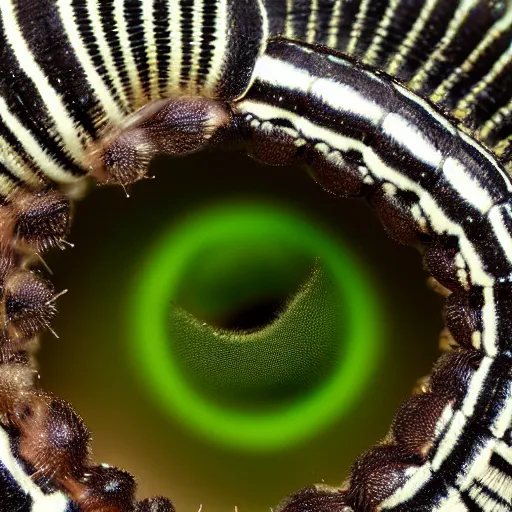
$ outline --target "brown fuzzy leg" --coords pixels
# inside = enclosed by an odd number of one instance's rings
[[[118,183],[124,186],[141,179],[146,175],[150,162],[154,156],[161,154],[181,156],[197,152],[205,148],[213,142],[218,142],[222,132],[229,130],[232,122],[231,114],[226,104],[213,99],[197,97],[188,97],[158,101],[139,110],[121,129],[115,130],[94,147],[89,155],[91,174],[102,183]]]

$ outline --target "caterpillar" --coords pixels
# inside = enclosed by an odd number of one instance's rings
[[[174,511],[170,499],[159,497],[136,501],[134,477],[122,470],[92,462],[89,431],[72,406],[37,387],[33,353],[38,333],[49,326],[55,312],[56,291],[35,269],[36,256],[66,243],[74,199],[84,179],[127,186],[145,177],[151,159],[159,153],[182,156],[219,145],[241,143],[254,158],[271,165],[307,164],[316,181],[330,193],[344,197],[366,197],[392,239],[419,248],[426,267],[447,293],[444,315],[452,346],[439,358],[423,388],[399,408],[386,438],[358,458],[341,488],[314,485],[287,497],[279,506],[279,512],[512,510],[512,329],[510,292],[512,275],[512,44],[512,4],[507,0],[1,0],[0,5],[0,267],[2,327],[0,333],[0,509],[8,511]]]

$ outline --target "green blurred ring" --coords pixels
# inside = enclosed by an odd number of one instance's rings
[[[343,415],[353,406],[375,368],[379,355],[378,337],[382,338],[382,325],[375,295],[363,270],[350,250],[321,226],[310,221],[297,212],[267,203],[216,205],[200,211],[181,222],[161,237],[143,267],[146,271],[139,276],[132,299],[129,332],[132,343],[132,356],[146,387],[164,411],[198,433],[212,441],[233,447],[256,450],[271,450],[286,447],[312,436]],[[346,359],[322,386],[296,403],[292,403],[277,412],[256,414],[224,409],[203,398],[189,386],[177,367],[169,349],[169,335],[167,331],[168,309],[186,263],[198,246],[208,240],[240,240],[257,234],[275,237],[276,241],[284,239],[316,257],[332,272],[346,299],[343,306],[347,308],[348,325],[344,335],[346,346]]]

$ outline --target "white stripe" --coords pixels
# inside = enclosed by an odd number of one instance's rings
[[[408,34],[405,39],[399,47],[398,51],[390,62],[386,71],[392,75],[396,75],[400,69],[406,57],[414,48],[414,46],[418,39],[423,33],[424,29],[428,22],[438,3],[442,2],[444,0],[427,0]]]
[[[146,0],[142,2],[142,13],[144,26],[145,42],[145,46],[149,75],[149,95],[151,100],[159,99],[159,72],[157,56],[157,45],[155,35],[154,2],[154,0]]]
[[[401,95],[422,108],[426,112],[442,126],[447,130],[453,135],[458,134],[457,130],[454,125],[450,122],[444,117],[429,103],[414,93],[410,91],[406,88],[392,81],[392,84],[396,91]]]
[[[168,94],[172,94],[179,90],[183,54],[182,47],[182,32],[181,28],[182,24],[182,17],[180,4],[180,0],[168,0],[169,4],[170,36],[170,55],[168,77],[169,75],[169,87]],[[220,9],[220,1],[219,3],[218,9]]]
[[[312,44],[316,41],[316,29],[318,9],[318,0],[310,0],[310,14],[307,25],[306,42]]]
[[[333,8],[331,17],[329,25],[329,36],[327,40],[327,46],[333,48],[337,48],[338,35],[339,31],[340,23],[341,5],[344,0],[336,0]]]
[[[354,54],[355,51],[364,26],[364,22],[367,20],[367,16],[370,5],[372,0],[362,0],[350,35],[350,39],[347,46],[345,53]]]
[[[505,405],[494,422],[490,429],[495,437],[498,439],[502,439],[506,432],[512,425],[512,381],[509,380],[505,385],[507,389],[506,390],[506,394],[507,398],[505,402]],[[507,448],[508,451],[506,452],[510,454],[510,462],[512,465],[512,449],[503,443]]]
[[[370,121],[373,125],[378,126],[384,118],[387,113],[375,102],[370,100],[353,88],[345,84],[341,84],[334,81],[322,78],[315,79],[310,88],[310,93],[320,99],[332,108],[357,116]]]
[[[433,512],[468,512],[466,505],[461,501],[461,497],[459,492],[455,488],[450,488],[446,499],[443,499],[439,506],[434,509]]]
[[[382,125],[383,132],[389,135],[393,140],[406,149],[419,160],[437,169],[441,167],[443,156],[436,148],[417,128],[402,117],[393,113],[389,113],[385,118]]]
[[[18,140],[28,155],[30,155],[34,162],[41,171],[52,180],[63,183],[77,182],[80,178],[68,172],[63,168],[49,155],[42,149],[40,144],[15,116],[10,112],[4,99],[0,97],[0,117],[5,125],[9,126],[9,129]]]
[[[433,474],[430,462],[427,461],[419,467],[411,477],[407,479],[404,485],[398,489],[390,496],[383,501],[380,505],[384,510],[393,508],[412,499],[429,481],[432,477]]]
[[[495,357],[498,352],[498,345],[497,332],[498,318],[496,312],[496,304],[494,298],[494,287],[488,287],[483,289],[484,304],[482,310],[482,322],[483,326],[482,337],[482,345],[485,352],[489,357]]]
[[[455,412],[452,403],[448,402],[445,406],[442,413],[440,417],[436,424],[434,437],[433,441],[439,438],[446,429],[449,424],[453,418]]]
[[[443,166],[443,173],[445,177],[456,191],[470,204],[476,208],[484,215],[488,212],[495,203],[488,193],[486,189],[482,187],[480,183],[474,179],[461,162],[454,158],[448,157]]]
[[[461,490],[466,490],[470,489],[474,481],[486,473],[489,468],[489,461],[496,443],[495,439],[491,438],[486,441],[475,458],[468,467],[461,467],[461,470],[456,479],[457,484]]]
[[[76,162],[82,162],[84,157],[84,148],[88,138],[85,133],[74,121],[69,114],[59,94],[52,88],[43,72],[36,62],[22,35],[14,10],[13,0],[0,0],[0,10],[4,27],[4,33],[8,43],[12,49],[21,68],[27,76],[34,84],[45,104],[63,143],[66,151]]]
[[[484,356],[478,368],[473,375],[468,385],[468,390],[466,394],[462,408],[462,413],[468,418],[472,417],[474,413],[474,409],[478,400],[480,394],[482,390],[483,384],[486,379],[493,362],[492,357]]]
[[[212,47],[213,47],[210,68],[205,84],[205,90],[208,95],[213,96],[216,94],[219,83],[224,71],[228,41],[228,37],[229,32],[227,23],[229,14],[228,9],[227,0],[217,0],[217,13],[215,23],[214,37]],[[181,44],[180,40],[177,44]]]
[[[125,16],[125,0],[114,0],[114,16],[120,42],[124,65],[126,71],[130,81],[131,95],[133,99],[132,103],[135,109],[142,106],[146,101],[135,60],[131,50],[131,46],[129,38],[127,22]]]
[[[400,6],[401,0],[390,0],[390,1],[376,31],[371,44],[365,54],[363,60],[366,63],[373,65],[377,60],[382,47],[382,43],[387,37],[393,18]],[[402,7],[402,9],[407,9],[407,5]]]
[[[439,445],[432,460],[432,468],[434,472],[437,472],[444,461],[446,460],[461,437],[464,428],[467,422],[467,419],[461,411],[456,411],[452,418],[449,426],[441,440]]]
[[[456,236],[459,240],[460,250],[470,270],[473,284],[492,287],[494,283],[493,277],[487,274],[477,253],[459,224],[454,222],[448,218],[432,196],[428,193],[418,184],[399,171],[390,167],[384,163],[371,147],[366,146],[363,142],[355,140],[319,126],[289,111],[258,102],[248,100],[235,105],[239,112],[252,114],[262,120],[269,120],[281,118],[288,119],[299,131],[304,138],[309,139],[321,140],[335,149],[343,151],[355,150],[361,153],[371,173],[377,178],[383,181],[389,181],[402,190],[408,190],[414,192],[420,199],[420,205],[429,219],[434,230],[438,233],[445,233]]]
[[[68,504],[68,500],[60,491],[45,495],[42,491],[25,472],[12,453],[8,433],[0,426],[0,460],[7,470],[13,477],[20,488],[34,500],[31,510],[31,512],[65,512]]]
[[[109,45],[107,41],[99,10],[101,0],[87,0],[87,9],[89,14],[89,18],[91,22],[91,31],[95,36],[99,51],[110,79],[125,109],[129,111],[129,103],[117,69],[115,65],[112,53]]]
[[[469,137],[466,133],[461,130],[457,130],[458,136],[467,144],[471,146],[476,149],[481,156],[483,156],[496,172],[496,173],[500,175],[502,179],[502,184],[504,184],[508,192],[512,192],[512,182],[510,177],[498,163],[494,155],[489,152],[485,147],[477,143],[473,138]]]
[[[314,79],[307,71],[283,60],[273,58],[267,55],[264,55],[256,61],[254,73],[255,78],[261,81],[274,86],[291,90],[300,91],[307,93],[309,90]]]
[[[439,43],[429,55],[427,60],[423,64],[409,83],[409,87],[413,90],[420,90],[430,73],[434,70],[436,62],[441,61],[445,58],[444,54],[449,48],[459,31],[463,26],[469,14],[480,2],[480,0],[462,0],[455,13],[444,35]]]
[[[286,0],[286,8],[285,25],[284,36],[289,39],[294,39],[294,35],[295,35],[294,31],[293,16],[294,0]]]
[[[362,94],[347,85],[323,78],[316,78],[306,71],[287,62],[264,55],[257,62],[255,68],[255,75],[258,80],[273,86],[312,95],[320,99],[332,108],[367,119],[375,125],[379,125],[386,113],[377,103],[368,99]]]
[[[14,149],[4,138],[0,136],[0,161],[11,174],[32,187],[40,188],[43,184],[43,180],[30,168],[27,165]]]
[[[0,196],[9,200],[15,193],[17,189],[17,185],[6,175],[0,172]]]
[[[197,81],[200,62],[202,37],[202,32],[204,8],[203,0],[194,0],[193,5],[192,37],[193,42],[191,60],[191,71],[189,77],[188,89],[198,94],[197,85]]]
[[[84,72],[85,77],[93,90],[106,114],[111,121],[115,123],[120,121],[123,116],[114,98],[107,87],[105,83],[98,73],[94,64],[89,54],[84,45],[78,30],[75,20],[75,15],[72,6],[71,0],[57,0],[57,4],[62,23],[65,33]],[[99,127],[102,119],[95,119],[95,126]]]
[[[488,215],[489,221],[491,224],[494,232],[501,246],[503,254],[507,257],[508,261],[512,266],[512,233],[510,233],[505,222],[505,218],[507,217],[512,227],[512,206],[508,201],[507,203],[496,205],[489,211]]]

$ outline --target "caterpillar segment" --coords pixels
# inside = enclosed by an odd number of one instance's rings
[[[307,164],[315,180],[332,195],[366,198],[392,239],[419,248],[426,267],[447,294],[444,317],[450,343],[429,376],[397,412],[387,436],[355,461],[349,475],[339,487],[311,486],[287,497],[278,507],[279,512],[462,511],[512,511],[512,392],[511,369],[512,183],[509,173],[512,87],[509,70],[512,5],[506,0],[41,0],[1,0],[0,5],[0,226],[0,469],[0,509],[11,510],[174,512],[169,499],[158,497],[137,501],[134,477],[122,470],[93,462],[88,428],[71,405],[38,388],[34,354],[39,331],[50,326],[58,293],[32,266],[36,256],[53,247],[62,247],[69,230],[75,187],[88,179],[127,186],[145,177],[151,158],[163,152],[177,157],[231,143],[244,146],[252,156],[269,165]]]

